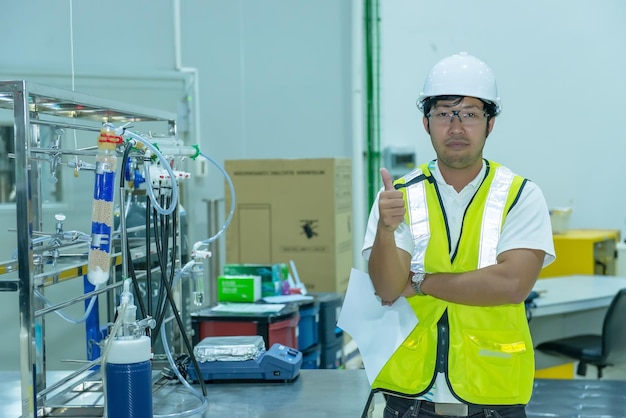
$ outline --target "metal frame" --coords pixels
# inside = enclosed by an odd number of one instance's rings
[[[18,254],[17,258],[18,278],[13,280],[2,280],[0,284],[1,290],[17,290],[19,295],[21,399],[22,403],[22,417],[37,417],[44,410],[45,396],[51,389],[46,386],[43,329],[44,315],[52,310],[43,308],[42,303],[33,295],[36,287],[46,281],[34,262],[32,243],[34,230],[41,230],[43,225],[40,192],[40,164],[33,157],[39,147],[32,132],[42,124],[61,126],[79,130],[99,130],[100,125],[105,122],[120,124],[131,122],[163,122],[167,124],[168,135],[175,135],[176,123],[174,114],[157,110],[147,109],[96,97],[19,80],[0,82],[0,108],[13,109],[14,123],[17,241]],[[56,278],[64,274],[69,279],[82,276],[87,271],[72,265],[77,274],[69,274],[61,269],[51,274]],[[103,289],[109,291],[119,287],[118,283]],[[46,285],[57,283],[57,279],[47,281]],[[70,302],[82,301],[83,297]]]

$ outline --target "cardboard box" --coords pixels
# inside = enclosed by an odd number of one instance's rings
[[[260,300],[262,296],[261,285],[261,276],[255,275],[222,275],[217,277],[217,288],[218,292],[217,299],[220,302],[245,302],[252,303]]]
[[[257,263],[261,264],[288,263],[293,260],[301,280],[310,292],[345,292],[353,260],[352,213],[352,166],[350,158],[328,158],[324,159],[295,159],[231,160],[225,161],[225,168],[234,184],[236,207],[234,217],[226,232],[226,263]],[[230,210],[232,195],[226,185],[226,209]]]

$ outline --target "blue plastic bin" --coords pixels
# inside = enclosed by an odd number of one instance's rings
[[[345,362],[344,344],[343,346],[344,338],[343,331],[340,331],[335,334],[335,342],[321,343],[320,366],[321,369],[339,369],[344,368]]]
[[[301,352],[302,352],[302,360],[301,369],[319,369],[321,364],[321,344],[315,344],[315,345]]]
[[[301,351],[305,350],[317,344],[319,340],[319,311],[320,303],[314,300],[312,301],[299,302],[299,312],[300,318],[298,324],[298,349]]]

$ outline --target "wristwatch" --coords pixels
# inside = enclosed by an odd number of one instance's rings
[[[422,272],[417,273],[411,272],[411,284],[412,288],[416,294],[416,295],[421,296],[425,296],[426,294],[422,291],[421,287],[424,280],[426,276],[426,273]]]

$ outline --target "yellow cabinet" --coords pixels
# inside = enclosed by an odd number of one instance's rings
[[[556,259],[553,263],[542,270],[539,277],[542,278],[582,274],[587,275],[616,275],[617,243],[620,239],[620,230],[572,229],[565,233],[553,235],[556,255]]]

